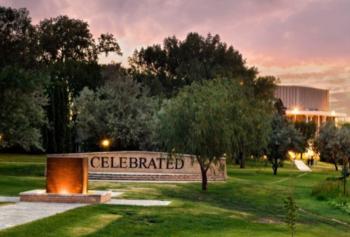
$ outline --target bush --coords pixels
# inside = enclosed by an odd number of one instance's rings
[[[342,211],[348,214],[350,214],[350,204],[348,198],[339,198],[329,201],[329,204],[334,207],[341,210]]]
[[[327,200],[332,199],[343,196],[343,183],[341,179],[337,178],[329,178],[313,187],[312,191],[312,195],[316,197],[317,199],[322,200]],[[350,192],[348,191],[346,195],[346,196],[350,196]]]

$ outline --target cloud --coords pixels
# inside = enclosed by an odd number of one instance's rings
[[[204,34],[211,33],[220,35],[222,40],[233,46],[241,52],[247,60],[248,64],[257,66],[262,74],[272,74],[278,76],[283,83],[301,84],[330,89],[332,98],[332,106],[349,114],[350,90],[349,86],[350,76],[349,68],[350,56],[350,29],[348,25],[350,21],[350,0],[296,0],[292,1],[286,0],[223,0],[217,1],[209,0],[93,0],[0,0],[1,5],[16,7],[27,7],[30,11],[34,23],[38,23],[41,19],[63,14],[82,19],[88,22],[95,36],[105,32],[113,33],[118,39],[124,53],[123,59],[114,55],[107,58],[100,58],[103,63],[111,60],[127,62],[127,57],[131,55],[135,48],[162,42],[165,37],[175,35],[182,40],[188,32],[195,31]]]

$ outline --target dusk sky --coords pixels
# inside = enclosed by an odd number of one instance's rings
[[[136,48],[162,42],[165,37],[175,35],[182,40],[188,32],[193,32],[219,34],[222,40],[233,46],[242,53],[248,64],[257,66],[261,75],[273,75],[279,77],[282,84],[293,84],[311,86],[319,88],[330,89],[332,109],[338,112],[345,112],[350,116],[350,0],[302,0],[298,1],[258,0],[125,0],[89,0],[0,0],[0,5],[15,7],[25,7],[29,9],[33,22],[38,23],[41,19],[63,15],[85,20],[89,23],[92,33],[97,37],[100,33],[109,32],[115,35],[123,51],[123,57],[113,55],[108,58],[102,58],[101,62],[108,62],[112,60],[127,65],[127,59]]]

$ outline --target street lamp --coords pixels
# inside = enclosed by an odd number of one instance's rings
[[[108,138],[101,140],[101,144],[100,142],[102,148],[106,150],[108,150],[111,144],[111,143],[110,139],[106,139]]]

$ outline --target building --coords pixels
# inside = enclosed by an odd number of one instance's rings
[[[329,90],[319,89],[310,87],[298,86],[292,86],[282,85],[277,87],[275,94],[276,98],[280,98],[286,108],[286,112],[287,116],[290,120],[295,121],[315,122],[318,128],[322,124],[328,121],[333,121],[337,122],[346,118],[346,114],[336,112],[331,110],[329,104]]]

